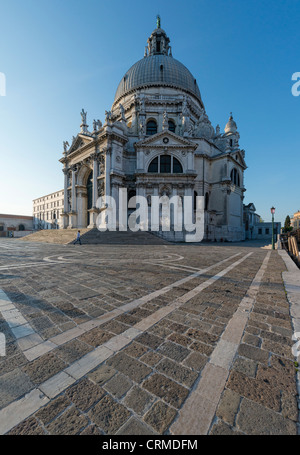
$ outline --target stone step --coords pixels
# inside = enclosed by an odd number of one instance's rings
[[[80,229],[82,244],[111,244],[150,245],[166,245],[170,243],[167,240],[160,238],[152,233],[137,231],[139,232],[125,231],[114,231],[116,232],[109,231],[101,232],[95,228],[93,229]],[[42,230],[24,237],[22,240],[45,243],[62,244],[72,244],[76,238],[78,229],[60,229],[58,230]]]

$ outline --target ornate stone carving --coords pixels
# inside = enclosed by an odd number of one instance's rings
[[[70,144],[66,141],[63,142],[64,154],[67,154],[69,145]]]
[[[162,129],[164,130],[168,130],[169,125],[168,124],[169,118],[168,120],[168,115],[166,111],[165,110],[163,114],[163,118]]]
[[[119,107],[121,115],[121,119],[125,121],[126,121],[125,114],[125,110],[122,104],[120,102]]]
[[[211,138],[214,136],[214,129],[211,124],[205,111],[203,109],[203,111],[197,123],[194,134],[196,137],[200,137]]]
[[[98,180],[97,185],[98,197],[104,196],[105,194],[105,185],[103,180]]]

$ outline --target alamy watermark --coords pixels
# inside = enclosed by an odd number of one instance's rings
[[[0,72],[0,96],[6,96],[6,77],[4,73]]]
[[[204,236],[204,196],[198,196],[194,197],[189,195],[181,197],[176,194],[170,198],[166,195],[161,196],[155,195],[145,197],[141,195],[134,196],[128,201],[126,188],[119,188],[119,197],[117,202],[113,197],[105,195],[98,198],[96,206],[100,211],[96,223],[98,230],[103,231],[116,231],[118,226],[118,231],[126,231],[129,229],[134,232],[141,231],[162,231],[166,232],[171,231],[180,232],[185,230],[185,242],[199,242],[203,240]],[[130,213],[128,213],[128,209],[131,209]]]
[[[0,332],[0,357],[6,355],[6,338],[4,334]]]
[[[294,72],[292,76],[292,81],[296,81],[292,86],[291,93],[292,91],[292,95],[296,97],[300,95],[300,72]]]

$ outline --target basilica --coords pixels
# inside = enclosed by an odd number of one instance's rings
[[[244,188],[245,153],[240,147],[237,126],[231,113],[222,133],[219,124],[215,128],[209,120],[196,79],[184,65],[173,57],[169,38],[162,27],[158,16],[156,27],[148,39],[143,58],[133,64],[119,82],[111,108],[105,112],[105,121],[94,120],[91,127],[87,123],[87,114],[82,108],[80,131],[70,143],[64,142],[63,156],[60,160],[63,166],[64,180],[64,203],[60,219],[60,228],[96,228],[99,209],[96,202],[100,196],[109,195],[118,202],[120,188],[126,188],[128,196],[143,195],[151,203],[151,196],[191,196],[195,201],[197,196],[202,196],[204,203],[204,239],[214,241],[238,241],[244,239],[243,211]],[[172,240],[184,241],[185,233],[171,232],[162,234]]]

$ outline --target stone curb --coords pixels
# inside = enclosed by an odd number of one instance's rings
[[[299,338],[300,336],[300,270],[293,261],[285,250],[278,250],[278,254],[281,256],[284,261],[288,271],[282,273],[282,276],[287,296],[287,299],[290,305],[290,313],[292,321],[292,326],[295,333],[299,332]],[[297,382],[298,398],[297,396],[298,404],[298,408],[299,412],[298,419],[298,434],[300,434],[300,375],[298,370],[296,382]],[[295,359],[300,362],[299,354]],[[295,338],[295,342],[297,341]]]

